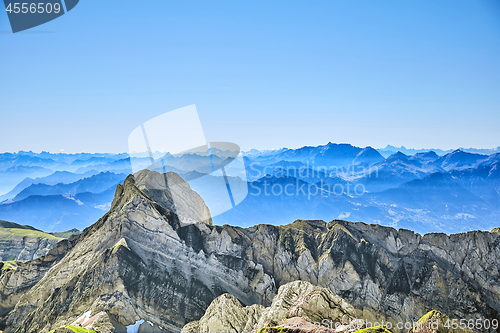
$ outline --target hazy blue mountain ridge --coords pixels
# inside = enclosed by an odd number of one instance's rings
[[[403,146],[397,147],[390,145],[388,145],[384,148],[377,149],[385,158],[396,152],[400,151],[406,154],[411,155],[419,153],[424,153],[430,151],[434,152],[441,156],[452,152],[456,149],[445,150],[432,148],[430,149],[408,149]],[[487,155],[494,154],[500,152],[500,147],[489,149],[465,148],[461,147],[457,149],[459,149],[467,152]]]
[[[126,178],[127,174],[116,174],[109,172],[104,172],[85,178],[69,184],[59,183],[54,185],[42,184],[44,183],[33,184],[23,190],[13,198],[13,201],[18,201],[26,198],[32,195],[56,195],[73,196],[77,194],[86,192],[97,193],[103,192],[111,187],[114,188]]]
[[[411,156],[397,152],[375,163],[361,162],[339,168],[329,168],[332,172],[313,171],[313,176],[307,171],[318,167],[318,162],[310,157],[320,155],[324,160],[331,144],[317,149],[306,147],[295,154],[292,150],[270,152],[260,155],[255,151],[245,159],[250,181],[248,198],[234,209],[214,218],[214,222],[219,224],[230,223],[247,226],[256,223],[279,224],[284,216],[295,215],[295,218],[314,219],[325,219],[340,218],[352,221],[361,221],[411,229],[421,233],[434,232],[452,232],[478,229],[491,230],[500,217],[498,161],[500,154],[484,155],[455,150],[441,157],[434,152],[422,152]],[[324,183],[335,187],[335,193],[326,195],[319,189]],[[342,156],[357,151],[346,145],[341,145]],[[310,193],[300,190],[303,184],[315,184]],[[355,193],[353,188],[365,190],[360,196]],[[332,157],[332,165],[340,160],[336,157]],[[282,158],[291,158],[295,161],[279,160]],[[283,193],[286,186],[289,194]]]
[[[248,186],[248,197],[235,208],[214,218],[214,223],[247,226],[258,223],[280,224],[295,219],[320,219],[329,220],[337,218],[353,221],[362,221],[412,229],[418,232],[452,232],[493,228],[500,217],[500,182],[499,169],[500,153],[486,155],[460,150],[447,152],[420,151],[411,155],[396,150],[385,158],[378,151],[370,147],[361,148],[346,144],[329,143],[321,146],[263,151],[254,150],[245,153],[244,161],[246,165],[248,184],[242,179],[230,178],[239,187]],[[33,225],[47,231],[86,227],[107,210],[112,199],[115,185],[123,180],[124,175],[132,172],[130,161],[126,154],[60,154],[22,152],[15,154],[0,154],[0,170],[30,175],[12,186],[9,194],[1,196],[0,218]],[[164,157],[163,164],[157,162],[154,167],[160,170],[176,172],[187,180],[197,180],[191,185],[211,207],[218,207],[218,200],[228,193],[213,192],[213,184],[224,181],[215,175],[209,176],[212,160],[217,168],[232,160],[231,152],[217,151],[211,161],[206,152],[173,155],[156,152],[155,157]],[[151,160],[145,155],[139,158],[146,168]],[[32,176],[38,172],[51,174],[40,179]],[[13,179],[3,174],[2,187]],[[48,166],[55,169],[67,167],[67,171],[54,171],[44,167]]]
[[[111,198],[106,198],[107,200],[101,204],[101,208],[97,207],[96,202],[88,204],[80,200],[81,197],[66,197],[62,195],[46,195],[48,196],[34,195],[30,196],[22,200],[7,204],[0,205],[0,213],[1,219],[6,220],[15,221],[22,224],[28,224],[34,227],[48,232],[63,231],[74,228],[81,230],[90,225],[94,221],[102,216],[109,208],[108,202],[111,202],[114,193],[114,189],[111,193]]]
[[[57,171],[48,176],[44,177],[30,178],[29,176],[15,186],[12,190],[5,194],[0,196],[0,203],[7,199],[13,198],[23,190],[33,184],[42,184],[53,185],[61,183],[64,184],[68,184],[93,175],[99,173],[95,170],[91,170],[86,173],[82,174],[78,174],[67,171]]]

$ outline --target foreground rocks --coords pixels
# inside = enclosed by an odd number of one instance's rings
[[[223,332],[233,333],[244,332],[255,332],[264,327],[276,326],[293,328],[298,327],[300,323],[315,323],[323,326],[328,325],[335,327],[334,323],[340,323],[354,319],[355,309],[344,300],[327,289],[315,286],[306,281],[295,281],[281,286],[270,307],[265,308],[261,305],[255,305],[244,307],[233,295],[223,294],[214,300],[200,320],[189,323],[182,329],[181,333],[195,333],[204,332],[208,333]]]
[[[232,333],[255,332],[262,333],[367,333],[391,333],[392,328],[396,331],[404,331],[404,328],[393,327],[391,323],[375,323],[355,318],[356,312],[350,304],[326,288],[318,287],[304,281],[295,281],[281,286],[270,307],[266,308],[259,305],[254,305],[245,307],[233,296],[229,294],[223,294],[214,300],[200,320],[191,322],[185,325],[180,333],[218,333],[223,332]],[[472,333],[476,331],[469,329],[449,329],[450,323],[450,318],[436,310],[432,310],[417,321],[410,323],[405,323],[408,333],[447,333],[451,331],[459,333]]]
[[[212,321],[201,320],[214,299],[226,293],[230,294],[217,302],[235,304],[232,323],[243,330],[262,320],[271,323],[276,322],[272,314],[258,316],[259,311],[275,306],[273,302],[279,287],[299,279],[329,290],[318,292],[325,297],[310,300],[330,299],[335,304],[338,297],[351,305],[336,307],[354,317],[372,321],[416,321],[434,308],[451,318],[500,319],[500,234],[496,232],[472,232],[454,235],[436,234],[419,235],[407,230],[340,221],[331,222],[298,220],[286,226],[259,225],[252,227],[212,226],[208,209],[198,195],[174,173],[163,175],[145,170],[127,178],[123,185],[119,185],[110,211],[79,235],[61,241],[43,257],[18,264],[16,269],[2,270],[0,277],[0,330],[7,332],[45,332],[71,324],[90,310],[90,317],[102,313],[90,326],[99,332],[126,332],[131,325],[149,325],[158,331],[178,331],[188,323],[199,320],[199,325],[210,327]],[[166,188],[161,181],[165,176],[178,187]],[[184,204],[174,205],[173,197],[184,197]],[[298,308],[297,312],[305,315],[315,321],[314,315]],[[297,290],[309,290],[300,283]]]

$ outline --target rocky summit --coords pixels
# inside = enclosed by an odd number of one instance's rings
[[[175,173],[165,174],[144,170],[127,177],[123,184],[118,186],[111,208],[102,218],[79,234],[59,242],[44,256],[30,261],[18,262],[0,273],[0,330],[7,332],[45,332],[74,325],[100,332],[180,331],[186,324],[197,320],[202,329],[210,327],[204,316],[214,308],[212,301],[224,294],[229,294],[216,302],[240,304],[236,312],[245,314],[245,318],[237,322],[238,331],[246,331],[255,322],[274,323],[273,314],[256,316],[267,307],[281,309],[275,302],[280,287],[297,280],[308,282],[316,287],[296,281],[296,296],[308,291],[325,295],[339,311],[360,319],[382,321],[416,321],[433,309],[451,318],[500,319],[500,234],[496,232],[471,232],[453,235],[437,234],[420,235],[408,230],[341,221],[297,221],[285,226],[259,225],[248,228],[212,225],[209,211],[199,195]],[[312,320],[314,315],[303,312]]]
[[[184,326],[181,333],[192,333],[205,332],[209,333],[224,332],[232,333],[245,332],[255,332],[266,327],[287,324],[292,328],[294,321],[303,321],[307,323],[315,323],[319,326],[335,327],[335,323],[352,322],[356,314],[354,308],[344,300],[325,288],[314,286],[310,283],[305,281],[295,281],[281,286],[271,305],[266,308],[261,305],[253,305],[244,307],[235,297],[229,294],[224,294],[215,299],[211,304],[202,318],[198,321],[191,322]],[[361,328],[361,324],[357,328]]]
[[[201,332],[210,333],[224,332],[233,333],[244,332],[263,333],[390,333],[392,329],[402,331],[397,327],[393,327],[391,322],[370,322],[366,320],[355,318],[357,312],[347,301],[332,293],[329,289],[316,286],[304,281],[294,281],[281,286],[270,307],[266,308],[260,305],[254,305],[245,307],[233,296],[229,294],[223,294],[213,301],[202,318],[198,321],[194,321],[185,325],[180,333],[197,333]],[[431,310],[415,322],[405,323],[408,333],[448,333],[447,327],[451,324],[450,318],[436,310]],[[473,333],[471,329],[458,327],[452,331],[459,333]]]

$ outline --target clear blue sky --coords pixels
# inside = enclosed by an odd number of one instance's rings
[[[82,0],[71,12],[53,21],[25,32],[11,34],[5,11],[0,11],[0,151],[40,150],[75,152],[127,152],[127,137],[134,128],[149,119],[168,111],[196,103],[208,141],[232,141],[245,149],[253,147],[261,149],[323,144],[329,142],[347,142],[359,146],[383,147],[388,144],[417,148],[495,147],[500,144],[500,2],[495,0],[315,1],[270,0],[190,1],[156,0]]]

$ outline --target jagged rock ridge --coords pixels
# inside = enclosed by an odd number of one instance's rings
[[[256,304],[270,306],[279,286],[299,279],[327,288],[352,304],[359,318],[397,321],[404,320],[417,320],[431,309],[436,309],[453,318],[499,318],[500,304],[500,234],[495,232],[472,232],[457,235],[431,234],[421,236],[410,231],[343,221],[298,221],[286,226],[259,225],[248,228],[212,226],[207,214],[208,210],[199,196],[174,173],[165,174],[171,184],[181,184],[177,189],[162,188],[160,178],[165,176],[145,170],[126,179],[123,185],[119,185],[110,211],[79,235],[61,242],[45,256],[22,264],[0,276],[0,324],[6,332],[45,331],[72,323],[84,313],[105,313],[92,325],[99,332],[124,332],[126,326],[145,319],[168,331],[178,331],[187,323],[201,318],[213,299],[225,293],[233,294],[244,306]],[[176,195],[184,196],[186,205],[177,205]],[[182,206],[194,210],[183,211]],[[191,224],[194,220],[205,221]]]
[[[311,323],[322,323],[322,325],[347,322],[355,320],[355,309],[344,300],[327,289],[315,286],[306,281],[294,281],[280,287],[270,307],[265,308],[261,305],[254,305],[245,307],[233,296],[229,294],[223,294],[214,300],[200,320],[191,322],[184,326],[181,333],[196,333],[203,332],[208,333],[225,332],[229,333],[250,332],[255,332],[264,327],[281,325],[284,320],[299,318]]]
[[[247,303],[269,303],[272,298],[271,278],[264,273],[261,265],[235,268],[228,267],[216,254],[206,254],[202,251],[195,251],[187,244],[196,241],[193,229],[211,232],[210,220],[181,228],[181,219],[169,204],[173,201],[165,188],[165,196],[143,186],[158,177],[156,172],[143,171],[126,179],[123,186],[118,186],[111,210],[96,223],[78,235],[61,242],[45,256],[33,261],[22,263],[15,269],[0,276],[0,311],[2,325],[6,332],[45,331],[74,322],[79,316],[90,310],[92,314],[103,311],[108,315],[101,322],[94,325],[102,331],[125,331],[125,327],[141,319],[147,319],[170,331],[179,330],[186,322],[199,318],[214,298],[225,292],[231,292]],[[208,209],[198,195],[190,190],[188,184],[177,190],[185,192],[186,199],[196,203],[198,211],[188,211],[185,216],[202,216]],[[169,181],[180,183],[180,178],[175,174],[169,173]],[[147,191],[155,194],[155,202],[146,195]]]
[[[391,331],[401,331],[400,327],[405,327],[408,333],[449,333],[450,318],[436,310],[431,310],[416,322],[407,322],[395,327],[389,322],[371,322],[361,319],[355,318],[356,312],[350,304],[326,288],[314,286],[308,282],[298,280],[281,286],[270,307],[266,308],[260,305],[245,307],[233,296],[229,294],[224,294],[216,298],[199,321],[190,322],[183,327],[180,333],[218,333],[222,332],[231,333],[330,333],[391,333]],[[466,327],[463,329],[459,327],[452,332],[461,333],[469,333],[476,332]]]

